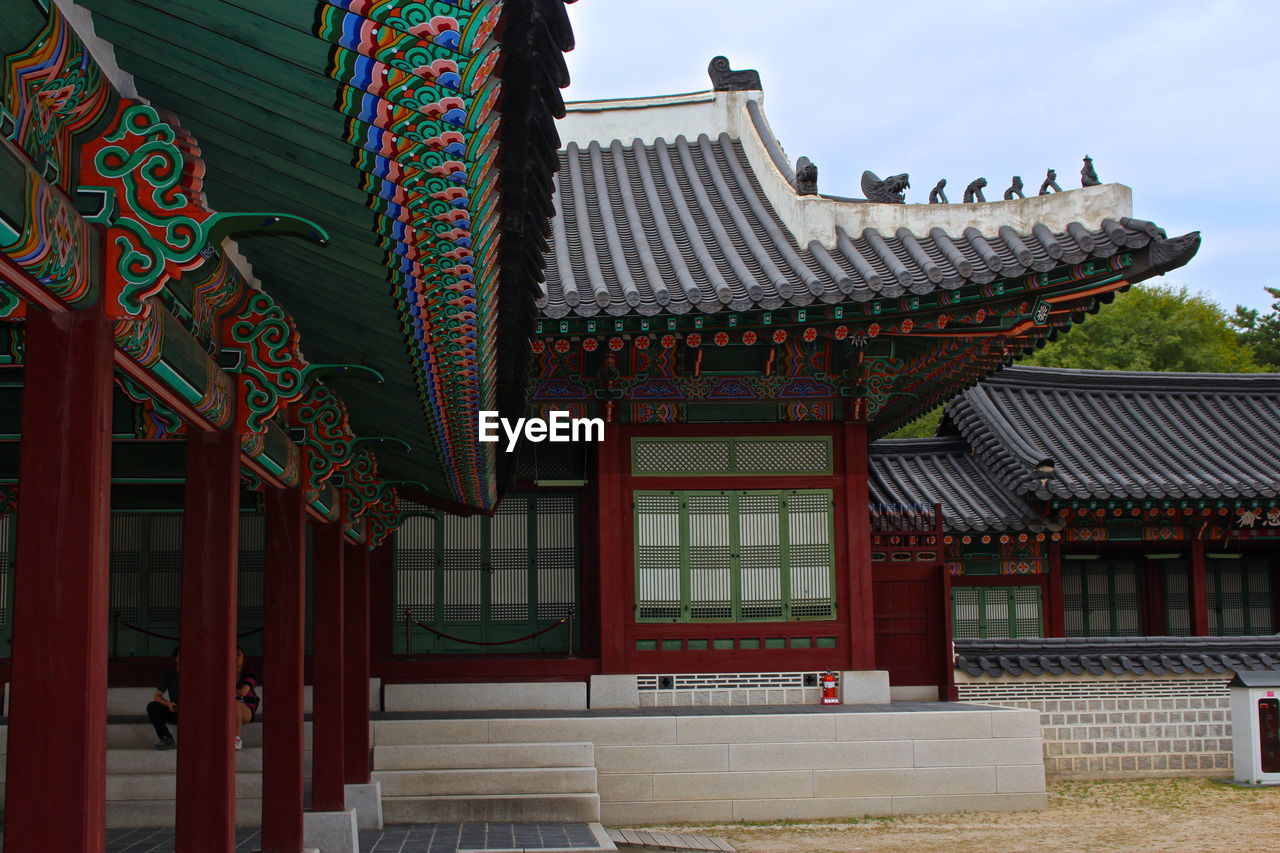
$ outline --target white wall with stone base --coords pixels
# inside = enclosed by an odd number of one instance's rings
[[[1232,732],[1227,677],[1220,674],[1168,676],[1118,676],[972,677],[957,671],[957,689],[961,700],[1039,712],[1044,744],[1046,773],[1053,778],[1088,778],[1197,775],[1230,776],[1232,771]]]

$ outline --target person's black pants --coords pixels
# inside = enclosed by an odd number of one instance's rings
[[[157,734],[157,738],[162,739],[172,737],[166,724],[176,724],[178,719],[177,713],[170,710],[164,705],[156,701],[152,701],[147,706],[147,715]]]

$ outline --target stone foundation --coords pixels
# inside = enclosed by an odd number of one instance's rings
[[[957,689],[961,700],[1040,711],[1047,776],[1059,778],[1088,778],[1197,775],[1228,776],[1232,773],[1232,730],[1227,680],[1222,675],[1165,677],[1155,676],[1082,676],[971,678],[957,671]]]

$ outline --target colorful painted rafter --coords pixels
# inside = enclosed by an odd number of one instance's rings
[[[485,508],[494,504],[494,457],[489,445],[476,442],[476,411],[496,408],[495,351],[498,247],[497,144],[499,82],[493,75],[500,49],[493,35],[502,13],[501,0],[413,2],[398,0],[333,0],[321,13],[317,34],[334,44],[330,72],[341,84],[339,108],[348,115],[347,132],[374,211],[404,335],[409,342],[420,400],[455,499]]]
[[[218,212],[209,209],[203,193],[204,164],[197,141],[172,118],[146,103],[118,97],[58,9],[50,5],[47,25],[26,50],[6,57],[0,131],[8,141],[0,152],[24,170],[24,196],[0,220],[0,250],[40,285],[42,304],[84,306],[101,297],[114,321],[116,347],[135,364],[117,378],[126,395],[139,404],[138,436],[157,439],[180,434],[186,425],[144,382],[151,382],[216,428],[236,429],[247,460],[246,478],[262,487],[264,474],[283,486],[303,484],[308,501],[325,517],[336,518],[339,505],[345,508],[354,531],[376,530],[375,545],[394,527],[395,492],[380,480],[372,453],[352,455],[353,440],[340,399],[314,380],[316,368],[303,358],[293,320],[267,293],[252,289],[220,247],[224,238],[238,231],[296,234],[324,244],[325,232],[309,221],[283,214]],[[437,44],[455,52],[472,43],[484,46],[493,27],[473,19],[480,31],[446,33],[447,22],[426,22]],[[96,238],[87,222],[105,227],[106,271],[101,294],[93,285],[90,247]],[[0,320],[22,320],[26,303],[0,281]],[[457,193],[469,185],[436,176],[442,187],[433,190],[448,210],[466,210]],[[446,88],[465,85],[454,64],[444,61],[432,65],[435,80]],[[70,204],[67,191],[98,200],[88,221]],[[457,104],[437,96],[439,119],[455,123]],[[492,66],[477,62],[465,84],[482,86]],[[306,469],[298,446],[280,423],[302,426]],[[457,281],[472,253],[451,257],[450,275]],[[353,475],[335,492],[333,474],[350,465]],[[391,116],[369,116],[377,128]],[[225,370],[212,356],[220,353],[228,363]],[[365,109],[358,99],[350,100],[353,110]],[[170,285],[182,281],[181,296]],[[6,336],[20,345],[21,334]]]

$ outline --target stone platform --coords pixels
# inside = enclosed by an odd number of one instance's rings
[[[901,814],[1043,809],[1046,801],[1040,719],[1036,712],[969,704],[924,702],[842,706],[660,707],[566,711],[494,711],[373,715],[374,778],[381,768],[418,781],[401,791],[431,791],[431,779],[475,767],[515,767],[531,745],[544,744],[565,751],[565,764],[579,765],[587,744],[593,750],[600,819],[610,827],[659,823],[832,818]],[[390,824],[427,804],[389,794],[384,781],[384,811]],[[584,802],[592,794],[573,786],[563,792]],[[432,757],[415,768],[416,756]],[[509,751],[512,757],[502,762],[496,756]]]

